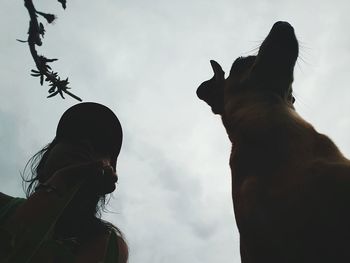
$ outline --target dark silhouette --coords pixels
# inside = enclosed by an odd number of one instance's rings
[[[286,22],[276,22],[261,46],[257,56],[240,57],[233,62],[229,77],[225,79],[223,70],[217,62],[210,61],[214,72],[214,78],[201,84],[197,91],[198,97],[208,103],[215,114],[221,115],[223,124],[232,143],[230,162],[232,174],[232,196],[236,220],[240,234],[240,244],[242,263],[256,263],[267,262],[271,263],[322,262],[350,262],[350,163],[327,136],[319,133],[296,113],[293,104],[295,99],[292,94],[293,71],[298,55],[298,43],[292,26]]]
[[[64,113],[59,122],[54,140],[35,155],[27,165],[31,170],[29,177],[25,179],[27,186],[27,199],[14,198],[0,193],[0,262],[32,263],[43,262],[88,262],[125,263],[128,257],[128,249],[121,233],[117,227],[100,219],[99,215],[104,206],[106,195],[114,191],[118,178],[115,171],[118,157],[122,142],[122,129],[117,116],[108,108],[98,103],[81,103],[70,108]]]
[[[38,15],[44,18],[48,23],[52,23],[56,19],[55,15],[38,11],[36,10],[32,0],[24,0],[24,4],[27,9],[29,13],[30,18],[28,34],[28,38],[27,41],[19,40],[17,41],[28,43],[30,51],[35,63],[37,70],[31,70],[31,75],[40,78],[40,84],[43,85],[44,80],[49,82],[50,89],[48,90],[49,94],[48,98],[52,97],[58,94],[64,99],[63,92],[77,100],[81,101],[83,100],[69,91],[70,87],[68,87],[68,77],[65,79],[61,79],[57,72],[53,71],[48,64],[57,60],[58,59],[49,59],[42,55],[38,55],[36,48],[36,46],[41,46],[45,31],[44,25],[38,21]],[[66,7],[66,0],[58,0],[62,5],[65,10]]]

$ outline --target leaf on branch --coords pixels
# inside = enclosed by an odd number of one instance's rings
[[[17,39],[15,40],[22,43],[27,43],[29,41],[25,40],[27,41],[23,40]]]
[[[59,93],[59,91],[56,91],[47,96],[47,98],[49,98],[53,97]]]
[[[38,11],[35,12],[40,15],[46,19],[48,23],[52,23],[56,18],[56,16],[52,14],[40,12]]]
[[[40,21],[39,28],[39,34],[43,37],[44,37],[45,31],[45,29],[42,23]]]
[[[61,3],[63,8],[66,9],[66,0],[59,0],[57,1]]]
[[[47,59],[46,57],[46,62],[53,62],[59,60],[57,59]]]
[[[31,70],[32,74],[30,75],[36,77],[41,75],[41,73],[39,71],[35,70]]]

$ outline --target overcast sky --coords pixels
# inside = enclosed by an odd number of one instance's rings
[[[37,9],[54,13],[59,17],[54,25],[47,25],[44,45],[39,51],[47,56],[60,58],[51,66],[64,77],[68,76],[71,82],[72,91],[87,101],[101,102],[114,110],[121,120],[125,134],[122,151],[118,162],[119,184],[109,207],[112,212],[103,216],[123,229],[130,247],[130,262],[163,263],[183,263],[239,262],[239,238],[234,219],[230,194],[230,172],[228,163],[230,144],[219,117],[213,115],[207,105],[196,98],[195,91],[200,83],[212,77],[209,59],[216,59],[228,73],[234,58],[253,54],[274,23],[279,20],[289,21],[294,27],[301,46],[300,56],[295,71],[296,110],[320,131],[329,135],[346,155],[350,157],[350,103],[349,67],[350,61],[350,3],[344,1],[218,0],[158,0],[98,1],[68,0],[65,12],[55,0],[37,0]],[[58,119],[65,110],[77,102],[71,98],[62,101],[59,97],[47,100],[47,86],[40,87],[38,80],[28,75],[34,64],[26,45],[15,41],[26,38],[29,18],[22,1],[5,0],[1,2],[0,15],[1,28],[0,51],[0,139],[1,191],[14,196],[24,196],[21,185],[20,172],[29,158],[44,145],[53,139]]]

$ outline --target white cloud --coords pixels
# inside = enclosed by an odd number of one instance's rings
[[[116,111],[122,122],[125,132],[125,140],[119,162],[120,184],[111,205],[115,213],[105,215],[124,231],[130,244],[131,262],[239,262],[239,246],[230,197],[229,142],[218,117],[213,115],[208,107],[196,98],[195,91],[199,84],[212,76],[209,59],[217,59],[227,73],[235,58],[257,47],[275,21],[280,19],[292,22],[303,46],[301,50],[306,63],[300,61],[296,71],[295,90],[301,102],[297,104],[298,110],[320,130],[331,135],[346,153],[350,154],[348,132],[350,125],[347,119],[349,93],[347,83],[348,62],[350,58],[348,28],[350,23],[346,10],[350,7],[346,1],[249,1],[126,1],[94,1],[68,1],[67,11],[61,11],[54,1],[43,1],[38,4],[42,10],[52,10],[60,16],[55,25],[48,25],[41,53],[60,59],[52,65],[64,77],[69,75],[74,92],[87,100],[104,103]],[[4,29],[1,36],[0,75],[2,81],[0,101],[2,191],[15,195],[21,193],[19,173],[28,157],[53,138],[57,122],[62,112],[76,102],[69,98],[63,101],[58,98],[46,99],[47,87],[40,87],[38,80],[28,76],[33,63],[26,45],[15,42],[15,38],[25,38],[29,17],[20,1],[6,1],[0,11],[0,21]]]

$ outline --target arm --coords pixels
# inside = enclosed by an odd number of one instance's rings
[[[38,191],[28,198],[6,222],[3,227],[11,236],[12,247],[12,251],[8,262],[29,262],[47,239],[51,238],[57,220],[64,212],[67,205],[76,200],[78,192],[85,182],[92,181],[91,177],[95,176],[102,168],[101,163],[92,163],[76,165],[64,168],[56,172],[48,182],[58,189],[59,194],[54,191]]]

